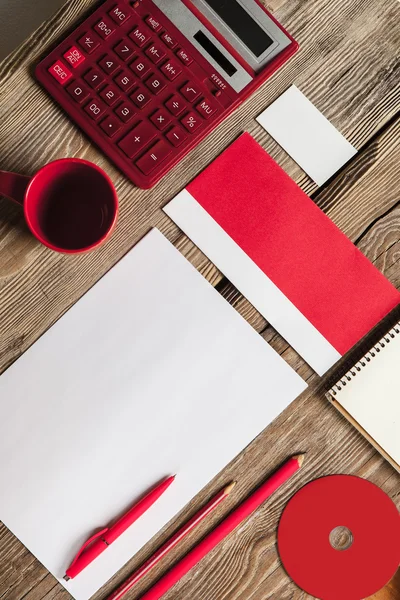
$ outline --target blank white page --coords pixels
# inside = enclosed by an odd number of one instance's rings
[[[336,393],[332,396],[390,456],[400,465],[400,322],[393,331],[394,337],[387,335],[382,340],[384,347],[378,352],[374,351],[375,357],[368,355],[370,362],[363,359],[364,367],[357,363],[361,370],[351,369],[357,374],[347,381],[345,386],[338,384],[333,389]],[[391,339],[388,343],[385,339]]]
[[[150,510],[74,580],[63,584],[77,600],[86,600],[169,521],[306,387],[305,383],[156,229],[151,232],[0,377],[0,478],[3,485],[0,496],[0,519],[59,580],[81,545],[97,528],[106,526],[152,486],[170,474],[178,474],[174,483]]]

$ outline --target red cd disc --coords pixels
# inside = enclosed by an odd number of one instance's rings
[[[334,475],[315,480],[302,488],[288,503],[282,515],[278,530],[278,549],[285,570],[297,585],[311,595],[321,600],[362,600],[382,589],[395,574],[400,562],[400,515],[394,503],[382,490],[370,482],[354,476]],[[339,527],[345,527],[350,531],[349,546],[345,549],[336,549],[331,544],[331,532]]]

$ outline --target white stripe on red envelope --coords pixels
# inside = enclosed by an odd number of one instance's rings
[[[238,139],[163,209],[256,308],[312,367],[321,375],[326,371],[400,302],[400,293],[391,284],[297,185],[248,133]]]

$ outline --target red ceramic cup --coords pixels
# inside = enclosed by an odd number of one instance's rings
[[[51,162],[43,167],[31,178],[14,173],[0,171],[0,194],[22,205],[27,224],[32,233],[41,243],[55,251],[66,253],[80,253],[94,249],[104,242],[110,235],[116,223],[118,212],[118,198],[114,187],[108,175],[96,165],[87,161],[75,158],[66,158]]]

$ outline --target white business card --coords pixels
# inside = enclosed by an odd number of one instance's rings
[[[296,86],[292,85],[262,113],[256,119],[276,141],[311,178],[320,186],[324,183],[355,155],[357,151],[346,139],[307,98]]]

